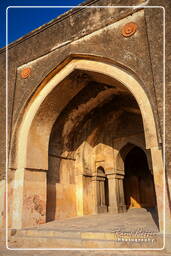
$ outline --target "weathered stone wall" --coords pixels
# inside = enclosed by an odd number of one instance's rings
[[[64,61],[72,56],[95,56],[100,59],[112,61],[118,65],[126,67],[137,77],[141,80],[144,89],[148,96],[153,107],[158,133],[159,141],[162,146],[162,140],[163,116],[162,112],[163,108],[163,100],[162,61],[163,57],[162,50],[162,37],[163,31],[162,25],[163,9],[145,9],[145,15],[143,10],[133,9],[111,9],[94,9],[74,10],[33,32],[9,46],[9,66],[8,79],[9,93],[8,97],[9,115],[9,146],[11,140],[15,125],[18,118],[28,100],[46,76],[57,66],[63,62],[59,67],[60,69],[66,62]],[[162,5],[166,7],[166,106],[166,172],[167,191],[171,185],[171,162],[170,158],[171,144],[171,123],[170,115],[171,79],[169,70],[171,46],[170,32],[171,26],[170,16],[171,6],[169,0],[164,1],[160,0],[150,0],[147,5]],[[0,109],[2,119],[0,127],[0,134],[4,134],[5,129],[5,52],[3,48],[0,53],[1,83],[1,93],[0,98],[2,107]],[[138,32],[132,37],[126,38],[121,35],[122,26],[129,21],[135,21],[138,25]],[[5,135],[1,137],[0,155],[1,157],[0,166],[1,179],[4,179],[5,161]],[[108,0],[104,1],[101,0],[93,2],[94,5],[123,5],[123,1]],[[21,72],[23,68],[27,66],[31,68],[31,75],[26,79],[21,79]],[[124,1],[124,5],[136,5],[145,3],[145,1],[138,0],[132,1]]]
[[[118,23],[119,28],[114,29],[114,31],[105,31],[101,37],[94,35],[88,37],[92,40],[90,45],[85,36],[107,25],[122,19],[130,13],[138,10],[120,8],[114,9],[96,9],[76,10],[54,21],[47,26],[40,28],[38,31],[44,30],[41,33],[35,32],[11,45],[9,49],[9,117],[10,121],[13,113],[13,120],[15,121],[18,114],[24,103],[42,80],[56,65],[71,54],[96,55],[109,58],[131,68],[135,72],[141,77],[146,76],[151,69],[151,63],[147,64],[143,59],[145,56],[149,57],[149,47],[153,68],[154,77],[159,76],[157,64],[162,63],[157,58],[161,52],[161,33],[161,24],[155,27],[155,33],[151,25],[157,12],[158,18],[162,17],[162,9],[155,10],[153,9],[145,11],[145,24],[142,18],[138,28],[141,32],[138,36],[138,43],[130,38],[122,38],[120,35],[120,26],[123,22]],[[160,121],[162,116],[161,111],[161,94],[159,78],[156,84],[156,89],[153,88],[153,78],[144,79],[146,89],[149,88],[149,83],[151,83],[151,91],[147,93],[153,101],[155,106],[157,99],[159,108],[153,108],[160,112]],[[18,77],[16,84],[16,68],[24,64],[28,63],[33,60],[35,61],[35,67],[33,64],[31,76],[27,81]],[[109,1],[105,3],[101,1],[95,1],[94,5],[116,5],[116,1]],[[124,4],[135,5],[142,4],[146,1],[128,1],[128,3],[124,2]],[[4,53],[2,52],[1,56],[2,70],[5,70],[4,63]],[[122,5],[121,1],[117,2],[117,6]],[[81,47],[79,43],[79,38],[82,38]],[[152,95],[157,94],[156,100]],[[51,38],[51,40],[45,40],[45,38]],[[159,128],[163,127],[161,122]],[[157,36],[157,40],[152,39]],[[157,55],[152,53],[157,51]],[[152,0],[149,4],[153,5]],[[35,60],[42,57],[39,61]],[[153,43],[157,41],[158,45]],[[2,159],[4,155],[2,151]],[[14,106],[14,111],[11,110]],[[65,30],[65,37],[63,32]],[[78,42],[74,43],[76,39]],[[2,77],[3,82],[5,78]],[[8,126],[10,130],[11,125]],[[34,43],[36,40],[36,46]],[[160,59],[163,57],[160,55]],[[161,5],[159,0],[159,5]]]

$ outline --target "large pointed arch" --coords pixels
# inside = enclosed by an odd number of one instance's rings
[[[129,72],[115,65],[101,62],[96,60],[84,59],[73,59],[67,64],[45,84],[43,81],[44,86],[40,86],[27,105],[16,133],[16,147],[14,159],[15,159],[16,170],[14,184],[18,188],[14,193],[13,211],[12,215],[13,219],[13,226],[18,227],[22,226],[23,193],[24,185],[24,170],[28,168],[35,168],[47,170],[48,168],[48,147],[50,134],[53,124],[56,119],[56,113],[51,113],[41,135],[41,147],[33,153],[30,158],[30,151],[34,149],[34,144],[35,138],[32,133],[35,128],[34,125],[34,121],[39,113],[40,117],[41,108],[47,97],[65,78],[75,70],[94,72],[99,73],[119,81],[122,85],[126,87],[136,100],[139,106],[142,116],[144,129],[146,148],[151,150],[152,161],[155,162],[153,170],[154,171],[155,183],[157,184],[163,173],[162,160],[162,154],[158,147],[158,141],[155,120],[150,102],[146,94],[139,81]],[[162,190],[162,181],[156,190],[156,194],[161,194]],[[158,203],[158,207],[162,207],[161,199]],[[161,212],[160,221],[162,224],[162,214]],[[41,156],[42,161],[38,162]]]
[[[139,82],[131,75],[127,72],[118,67],[109,64],[96,61],[81,59],[75,59],[70,62],[49,81],[44,88],[38,92],[37,96],[32,98],[25,111],[24,116],[19,128],[17,146],[18,144],[17,157],[16,162],[17,168],[24,168],[26,165],[28,137],[31,125],[42,103],[50,92],[67,76],[75,70],[83,70],[97,72],[111,77],[119,81],[132,93],[136,100],[139,106],[142,115],[145,135],[146,143],[146,148],[157,147],[158,145],[156,127],[153,113],[151,105],[147,96],[145,92]]]

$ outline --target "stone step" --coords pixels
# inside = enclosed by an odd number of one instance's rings
[[[54,237],[71,238],[80,238],[80,232],[75,231],[75,232],[62,231],[52,230],[45,230],[47,229],[43,230],[42,229],[40,230],[30,229],[26,230],[22,229],[24,230],[17,230],[15,236],[16,237],[24,237],[22,236],[29,237]]]
[[[158,235],[155,237],[154,241],[150,240],[151,241],[145,240],[137,240],[143,237],[133,235],[121,237],[111,232],[74,232],[66,231],[42,230],[29,229],[27,230],[17,230],[16,234],[10,237],[10,243],[13,248],[55,248],[154,248],[158,248],[162,247],[162,236]],[[131,241],[128,240],[131,239]]]
[[[14,237],[10,240],[9,247],[12,245],[12,248],[50,248],[80,248],[81,246],[81,240],[79,239],[64,238],[54,237],[37,237],[33,236],[26,237]]]

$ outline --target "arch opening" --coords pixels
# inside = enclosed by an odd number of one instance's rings
[[[112,212],[119,212],[119,207],[124,205],[122,186],[123,173],[116,169],[115,162],[113,158],[117,152],[117,144],[115,140],[127,137],[140,137],[146,148],[151,149],[152,162],[156,155],[161,159],[161,154],[160,150],[154,152],[153,148],[158,148],[157,136],[154,118],[150,103],[146,94],[137,80],[130,74],[115,66],[97,61],[77,59],[70,62],[51,79],[31,100],[28,104],[16,134],[17,148],[16,148],[13,161],[15,162],[17,169],[15,176],[14,185],[20,178],[20,185],[14,193],[14,202],[12,211],[13,227],[32,226],[45,222],[46,219],[51,220],[56,218],[65,213],[69,216],[81,216],[85,214],[99,213],[102,209],[98,207],[99,205],[99,185],[101,180],[98,175],[98,165],[104,168],[109,190],[108,209]],[[35,194],[39,194],[38,202],[44,210],[31,216],[31,210],[27,206],[28,199],[35,198]],[[35,179],[35,183],[29,191],[30,185],[28,181],[32,175]],[[131,133],[131,124],[135,125],[135,130]],[[24,220],[22,216],[29,216],[29,221]],[[52,207],[49,199],[56,202]],[[47,212],[53,208],[53,211],[48,213],[49,217],[47,219]],[[153,171],[155,176],[157,171],[154,167]],[[60,215],[58,205],[62,209]],[[34,202],[32,207],[35,209]]]
[[[85,72],[84,77],[86,80],[84,87],[75,95],[63,109],[57,118],[51,130],[49,145],[49,164],[47,176],[47,199],[46,216],[48,221],[60,218],[77,216],[77,197],[76,193],[78,184],[77,176],[81,174],[84,176],[82,183],[84,196],[82,197],[83,205],[81,211],[81,215],[106,212],[110,211],[109,202],[109,184],[108,180],[114,171],[114,162],[113,155],[116,144],[112,141],[116,138],[135,136],[141,137],[144,142],[143,123],[139,107],[132,94],[118,82],[110,79],[103,75],[92,72]],[[97,205],[97,209],[94,209],[95,202],[93,202],[92,183],[92,179],[96,179],[96,183]],[[78,77],[79,70],[75,74],[73,73],[67,78],[71,83],[71,76],[74,82],[76,74]],[[61,200],[61,193],[65,198],[66,205]],[[111,168],[110,172],[105,170]],[[68,81],[63,81],[64,85]],[[126,123],[127,129],[124,128]],[[52,197],[54,200],[50,200]]]

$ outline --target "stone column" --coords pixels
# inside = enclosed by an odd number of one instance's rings
[[[105,178],[102,179],[102,177],[99,183],[100,185],[100,207],[102,207],[106,206],[105,199],[106,201],[105,194],[105,186],[104,181],[105,183]]]
[[[118,209],[119,207],[119,212],[125,212],[126,210],[125,199],[124,192],[123,183],[124,175],[117,175],[116,177],[118,180],[118,186],[119,190],[118,188],[119,192],[118,190],[119,194],[119,200],[118,207],[119,205]]]
[[[11,218],[11,227],[14,228],[18,229],[22,228],[22,224],[23,206],[23,200],[24,182],[24,173],[25,169],[23,168],[15,170],[14,178],[13,183],[13,193],[12,197],[13,197],[12,203]]]
[[[118,192],[117,194],[118,188],[118,181],[115,177],[117,176],[114,174],[108,174],[107,176],[108,180],[109,194],[109,205],[108,209],[109,213],[118,213]]]
[[[164,209],[165,191],[164,189],[165,185],[165,176],[163,163],[162,158],[162,154],[161,150],[156,147],[155,148],[151,148],[152,167],[153,168],[154,180],[156,196],[158,212],[159,222],[159,226],[161,233],[164,229],[164,225],[163,221],[164,217],[164,210],[167,211],[167,209],[165,209]],[[167,205],[166,205],[166,208],[169,206]]]
[[[109,192],[109,207],[108,209],[110,213],[115,213],[124,212],[126,209],[124,195],[123,184],[123,180],[124,176],[123,174],[113,173],[107,175],[108,180]]]
[[[84,191],[84,178],[83,174],[79,174],[81,175],[78,175],[75,177],[76,181],[76,206],[77,216],[83,216],[84,214],[84,193],[83,195]]]
[[[100,204],[99,195],[99,184],[97,176],[93,176],[92,179],[93,196],[94,202],[94,209],[93,213],[96,214],[98,213],[98,205]]]

